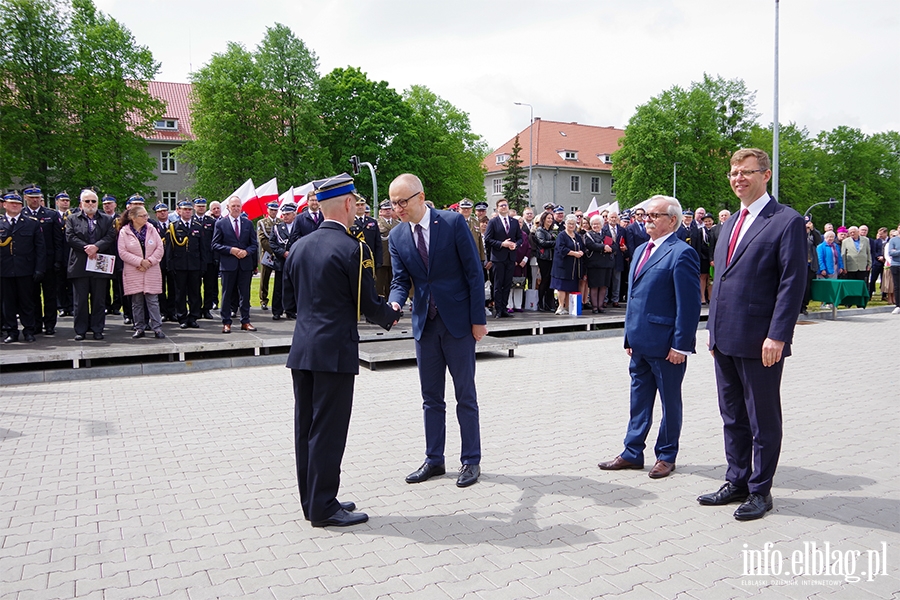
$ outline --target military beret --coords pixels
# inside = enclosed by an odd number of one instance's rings
[[[61,199],[69,200],[70,198],[68,194],[64,191],[57,194],[56,195],[54,199],[57,200],[63,200]]]
[[[168,205],[164,203],[160,203],[156,204],[153,208],[154,211],[157,211],[168,210]]]
[[[105,194],[102,199],[102,203],[105,203],[110,202],[114,203],[117,201],[115,197],[108,194]]]
[[[313,183],[316,193],[316,199],[320,202],[351,193],[355,191],[354,180],[346,173],[343,173],[326,179],[314,181]]]
[[[466,198],[463,198],[459,203],[459,207],[462,208],[471,208],[473,207],[473,203],[470,199]]]
[[[179,202],[178,201],[177,207],[180,208],[193,208],[193,203],[189,200],[183,200]]]
[[[202,197],[198,197],[193,200],[193,204],[196,205],[201,205],[205,206],[207,204],[207,200],[206,199]]]
[[[273,201],[268,203],[267,202],[266,207],[269,209],[273,209],[277,210],[279,207],[279,205],[277,201]]]
[[[281,206],[281,209],[282,213],[291,213],[296,212],[297,208],[296,204],[295,204],[291,202],[286,202],[285,204]]]
[[[10,192],[3,196],[3,202],[17,202],[24,205],[22,198],[18,193],[14,192]]]
[[[39,196],[43,194],[41,190],[36,184],[32,184],[24,189],[22,193],[26,196],[35,195]]]

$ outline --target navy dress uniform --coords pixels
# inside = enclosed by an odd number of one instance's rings
[[[376,270],[383,264],[383,250],[378,223],[375,219],[364,213],[361,215],[357,215],[349,230],[351,234],[366,243],[374,257]],[[364,208],[368,208],[365,204],[365,199],[361,196],[357,196],[356,204],[358,211],[361,204]]]
[[[202,242],[207,259],[201,274],[202,298],[201,316],[205,319],[213,319],[211,312],[217,304],[219,292],[218,288],[219,276],[219,266],[218,255],[212,251],[212,239],[216,218],[205,212],[207,202],[206,198],[198,197],[193,200],[195,214],[194,219],[201,225],[202,237]]]
[[[164,256],[160,263],[162,282],[162,293],[158,295],[158,300],[162,321],[175,321],[175,304],[176,288],[174,274],[169,267],[169,259],[171,252],[169,248],[169,231],[168,204],[160,202],[153,207],[156,217],[151,223],[156,229],[159,234],[164,250]]]
[[[57,322],[57,293],[58,289],[57,274],[61,271],[65,256],[65,242],[62,219],[57,211],[41,205],[44,196],[39,186],[33,185],[23,191],[26,205],[22,212],[36,219],[39,223],[45,246],[45,262],[41,269],[44,273],[44,277],[33,285],[33,302],[35,313],[35,333],[43,330],[46,335],[54,335]]]
[[[176,292],[175,297],[175,305],[176,317],[182,329],[199,327],[197,322],[201,315],[201,274],[207,264],[208,258],[202,240],[203,233],[201,224],[191,216],[186,222],[183,216],[170,223],[168,229],[168,245],[165,250],[169,254],[168,266],[174,275]],[[178,209],[193,208],[193,204],[189,201],[185,200],[178,203]]]
[[[62,254],[64,259],[56,271],[55,276],[57,283],[57,303],[59,316],[73,316],[73,303],[72,284],[68,279],[66,273],[66,262],[67,250],[65,242],[65,225],[68,218],[76,209],[69,208],[64,210],[61,207],[70,203],[70,196],[64,191],[57,194],[54,198],[58,213],[60,217],[60,230],[62,238],[63,247]]]
[[[281,221],[276,216],[280,205],[276,200],[267,204],[267,214],[257,221],[257,234],[260,259],[259,299],[262,310],[268,310],[269,296],[269,282],[274,269],[272,250],[269,239],[274,226]],[[273,305],[274,303],[274,290],[273,292]]]
[[[19,336],[17,316],[22,325],[25,342],[34,342],[35,321],[33,297],[32,292],[34,284],[43,278],[46,261],[45,254],[45,241],[38,220],[28,215],[22,214],[23,200],[17,193],[9,193],[2,198],[7,214],[0,218],[0,288],[2,311],[2,328],[5,334],[4,343],[17,342]]]
[[[357,321],[361,312],[369,320],[388,330],[401,314],[376,295],[374,281],[374,261],[368,247],[349,234],[345,223],[327,220],[315,231],[302,237],[291,249],[285,265],[285,276],[290,278],[297,292],[298,314],[287,364],[292,373],[295,402],[295,442],[298,485],[304,515],[315,526],[344,526],[364,522],[368,517],[364,514],[347,512],[356,509],[352,503],[340,503],[336,498],[340,482],[341,463],[346,443],[352,404],[355,377],[359,370]],[[346,174],[318,182],[318,199],[328,209],[331,201],[337,209],[354,189],[353,180]],[[340,214],[349,221],[352,214],[347,206]]]
[[[290,295],[291,301],[287,304],[292,308],[291,312],[296,314],[296,302],[294,289],[289,279],[284,277],[284,267],[286,256],[295,242],[301,238],[301,231],[296,219],[296,205],[292,203],[286,203],[281,207],[283,219],[273,225],[269,238],[270,250],[273,256],[274,285],[272,310],[273,314],[273,320],[280,320],[285,310],[285,297]],[[290,218],[291,222],[287,222]]]

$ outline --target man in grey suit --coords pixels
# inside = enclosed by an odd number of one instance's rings
[[[723,226],[715,250],[715,277],[707,327],[709,331],[709,348],[714,357],[720,411],[724,426],[725,453],[728,464],[725,483],[717,492],[699,496],[698,503],[705,505],[722,505],[738,501],[743,502],[733,514],[737,520],[760,519],[773,507],[771,488],[782,444],[782,422],[780,386],[785,356],[790,356],[790,346],[806,283],[807,258],[804,220],[796,211],[778,202],[766,192],[771,173],[768,154],[758,149],[740,149],[732,156],[729,177],[732,189],[741,201],[741,212],[731,216]]]

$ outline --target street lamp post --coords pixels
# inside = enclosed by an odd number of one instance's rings
[[[515,102],[514,104],[520,106],[528,106],[530,110],[529,145],[529,167],[528,190],[528,200],[529,206],[532,202],[532,176],[533,154],[533,125],[534,121],[533,112],[533,107],[531,104],[519,102]]]
[[[775,0],[775,36],[774,55],[775,59],[774,66],[774,104],[773,127],[772,166],[772,194],[777,200],[779,196],[779,182],[780,178],[779,161],[779,0]]]
[[[677,190],[677,165],[682,164],[679,162],[674,162],[673,165],[673,195],[672,193],[673,198],[677,198],[676,192]]]
[[[846,207],[846,194],[847,186],[846,181],[843,181],[843,197],[842,218],[841,225],[845,227]]]

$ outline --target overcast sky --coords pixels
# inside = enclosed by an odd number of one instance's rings
[[[321,76],[338,67],[359,66],[373,80],[386,80],[398,93],[415,84],[426,86],[470,115],[472,129],[494,149],[528,126],[530,109],[512,104],[518,101],[532,104],[536,118],[624,128],[636,107],[674,85],[688,86],[706,73],[741,79],[756,93],[756,108],[765,124],[773,118],[775,0],[634,0],[478,2],[474,1],[342,0],[95,0],[96,6],[128,27],[139,43],[148,46],[162,66],[157,80],[183,82],[231,40],[254,50],[267,28],[277,22],[287,26],[318,55]],[[900,0],[781,0],[780,5],[780,121],[807,127],[812,134],[844,124],[871,133],[900,128]]]

